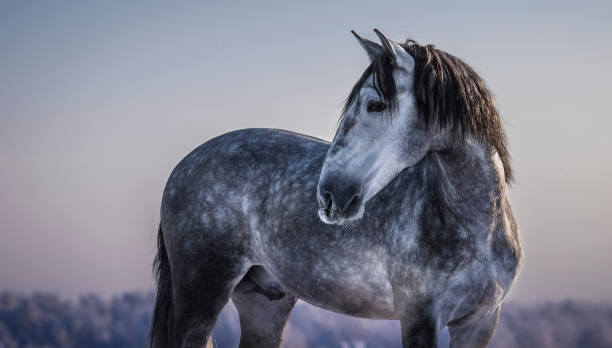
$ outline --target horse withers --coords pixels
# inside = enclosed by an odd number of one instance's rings
[[[280,347],[283,329],[298,299],[335,312],[363,318],[400,319],[403,347],[436,347],[439,332],[448,325],[452,347],[486,347],[492,336],[499,317],[500,305],[518,274],[523,259],[519,231],[505,192],[512,175],[505,134],[492,97],[481,78],[463,61],[431,45],[423,46],[410,39],[402,44],[389,40],[377,30],[380,44],[355,35],[372,61],[349,94],[336,135],[331,143],[287,131],[268,129],[247,129],[221,135],[196,148],[175,167],[164,190],[155,267],[158,287],[150,341],[151,347],[203,347],[208,341],[218,315],[230,297],[238,310],[241,330],[240,347]]]

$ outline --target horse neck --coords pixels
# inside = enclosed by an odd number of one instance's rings
[[[492,147],[477,140],[468,134],[462,143],[442,151],[432,151],[427,157],[423,169],[426,176],[425,182],[429,189],[433,191],[447,208],[460,216],[479,219],[484,215],[489,216],[501,207],[504,201],[505,184],[503,166],[496,152]]]

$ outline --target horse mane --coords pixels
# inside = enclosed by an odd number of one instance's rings
[[[424,46],[410,39],[400,45],[415,59],[413,90],[419,113],[428,127],[435,126],[441,129],[449,129],[453,138],[459,142],[468,133],[497,150],[503,165],[506,183],[512,183],[513,175],[507,141],[500,117],[496,109],[493,96],[480,76],[467,64],[460,59],[431,45]],[[374,87],[384,102],[391,108],[395,108],[397,104],[397,91],[392,74],[393,70],[392,57],[384,53],[371,63],[354,86],[346,101],[343,111],[358,97],[359,91],[369,76],[373,75]]]

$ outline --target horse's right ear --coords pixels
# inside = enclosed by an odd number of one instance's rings
[[[383,50],[391,57],[393,57],[396,66],[405,69],[409,71],[414,68],[415,64],[414,58],[399,44],[395,42],[388,39],[383,33],[376,29],[374,31],[381,41]]]
[[[372,61],[378,58],[383,52],[383,47],[379,44],[377,43],[364,38],[359,35],[353,30],[351,30],[351,32],[356,38],[367,53],[371,61]]]

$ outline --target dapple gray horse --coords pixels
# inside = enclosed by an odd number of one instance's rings
[[[198,147],[177,165],[168,180],[163,196],[155,268],[158,286],[151,336],[151,347],[203,347],[208,341],[219,313],[231,297],[239,313],[241,330],[240,347],[279,347],[290,312],[298,299],[325,309],[352,316],[400,320],[403,347],[436,347],[439,332],[448,325],[452,347],[483,347],[488,344],[498,321],[500,305],[517,276],[523,258],[518,228],[505,192],[512,176],[505,134],[491,94],[479,76],[463,61],[431,45],[423,46],[414,41],[395,43],[376,30],[380,44],[355,35],[372,61],[348,97],[333,143],[286,131],[267,129],[246,129],[222,135]]]

